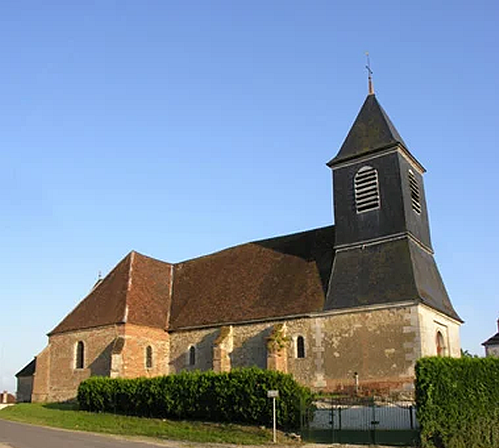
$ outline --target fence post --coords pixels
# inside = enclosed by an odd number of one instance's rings
[[[340,405],[338,408],[339,425],[338,436],[338,443],[341,443],[341,439],[342,423],[341,413],[342,409]]]
[[[373,399],[371,407],[372,409],[372,416],[371,427],[372,443],[375,444],[376,444],[376,426],[378,422],[376,420],[376,405],[374,399]]]
[[[413,415],[413,406],[411,405],[409,406],[410,418],[410,422],[411,430],[415,429],[414,428]]]

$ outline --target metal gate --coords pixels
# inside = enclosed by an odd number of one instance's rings
[[[317,400],[312,408],[302,410],[302,438],[307,441],[322,443],[345,443],[368,444],[379,444],[399,446],[416,446],[419,435],[419,427],[416,417],[416,409],[413,401],[383,399],[371,397],[340,397]]]

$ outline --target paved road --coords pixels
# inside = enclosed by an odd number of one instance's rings
[[[83,432],[76,432],[24,424],[12,422],[0,419],[0,448],[193,448],[197,447],[210,448],[237,448],[237,445],[219,444],[198,444],[190,442],[165,441],[160,443],[144,442],[133,442],[120,437],[102,435],[96,435]],[[363,448],[365,446],[332,444],[333,445],[305,444],[301,448],[326,448],[330,447],[341,448]],[[299,444],[288,447],[281,445],[273,445],[277,448],[300,448]],[[266,446],[248,446],[245,448],[263,448]],[[374,446],[371,448],[394,448],[392,447]]]
[[[186,444],[178,442],[166,442],[163,444],[154,444],[143,442],[134,442],[110,436],[102,436],[79,432],[75,432],[35,426],[6,421],[0,419],[0,448],[157,448],[185,448],[194,446],[194,444]]]

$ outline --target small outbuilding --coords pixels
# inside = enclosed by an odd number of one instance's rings
[[[486,357],[487,356],[492,356],[499,357],[499,318],[497,321],[498,328],[498,332],[483,343],[482,344],[485,348]]]
[[[17,402],[31,402],[31,399],[33,391],[34,376],[36,369],[36,358],[35,358],[15,375],[17,379]]]

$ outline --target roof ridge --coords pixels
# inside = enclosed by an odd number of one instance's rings
[[[296,236],[315,231],[322,230],[329,228],[333,228],[336,226],[334,225],[328,225],[306,230],[291,233],[267,238],[249,241],[232,246],[227,247],[219,250],[191,258],[187,259],[181,261],[176,263],[172,263],[172,265],[177,266],[193,261],[198,260],[220,254],[237,248],[246,246],[252,244],[256,244],[293,236],[297,235]]]
[[[132,288],[133,282],[133,272],[134,256],[136,252],[132,250],[130,253],[130,258],[129,267],[127,273],[128,278],[127,279],[127,287],[125,295],[125,306],[123,318],[123,322],[126,323],[128,319],[128,313],[129,309],[128,304],[129,296]]]
[[[129,253],[132,253],[137,256],[151,260],[169,265],[176,264],[163,260],[147,255],[141,253],[135,250],[133,250]]]
[[[100,282],[96,283],[92,288],[83,298],[79,300],[69,313],[66,314],[62,319],[47,335],[49,336],[55,333],[58,328],[79,308],[81,304],[95,292],[99,290],[105,284],[107,279],[111,277],[111,276],[117,269],[120,265],[122,263],[130,257],[131,258],[134,251],[132,250],[124,257],[102,278]]]

